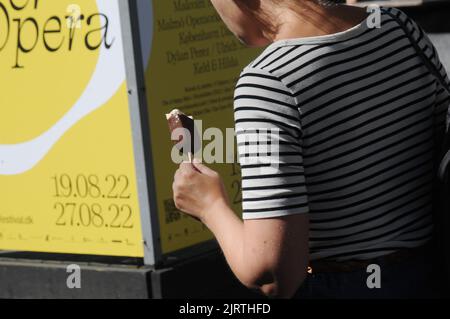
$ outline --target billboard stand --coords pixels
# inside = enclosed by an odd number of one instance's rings
[[[75,17],[67,28],[79,45],[72,48],[70,42],[59,51],[44,52],[45,56],[29,54],[21,56],[22,69],[0,66],[14,75],[3,74],[7,102],[2,109],[2,120],[20,118],[10,106],[30,105],[50,108],[41,110],[36,107],[29,111],[39,110],[27,127],[36,129],[27,136],[14,136],[22,132],[12,127],[10,135],[0,141],[0,193],[6,194],[0,206],[0,248],[10,251],[0,251],[0,298],[112,298],[229,297],[250,296],[247,290],[235,279],[211,235],[202,225],[174,211],[170,186],[175,165],[167,159],[172,145],[168,136],[159,135],[168,129],[163,114],[168,108],[178,106],[175,102],[164,105],[163,100],[172,95],[167,93],[168,84],[174,84],[174,96],[189,91],[188,99],[214,98],[211,110],[202,113],[208,125],[223,128],[232,122],[230,93],[241,65],[250,54],[237,45],[235,40],[227,33],[208,2],[199,11],[190,12],[170,7],[176,3],[162,2],[155,8],[151,0],[66,0],[55,2],[43,2],[15,13],[41,19],[48,18],[48,12],[58,12],[65,15],[65,5],[76,3]],[[177,55],[177,47],[185,49],[198,37],[190,33],[204,26],[209,41],[196,45],[201,51],[194,50],[195,63],[223,68],[209,74],[192,72],[193,62],[182,59],[176,67],[162,58],[166,49]],[[167,29],[161,32],[153,29],[152,9],[158,11],[155,19],[175,13],[182,19],[189,17],[191,31]],[[239,175],[227,163],[219,168],[226,176],[228,190],[233,189],[235,209],[239,206]],[[38,141],[48,146],[48,152],[37,158],[36,147],[29,147],[29,156],[14,155],[9,139],[23,147]],[[94,23],[81,25],[81,30],[70,30],[85,11]],[[168,78],[154,86],[160,74],[172,74],[180,71],[175,82]],[[70,287],[70,279],[79,274],[82,287]],[[0,49],[5,56],[15,56],[11,45]],[[100,44],[94,47],[95,32],[102,35]],[[41,125],[38,116],[53,115]],[[174,40],[180,35],[184,37],[183,44]],[[23,85],[19,86],[9,78],[20,80]],[[23,32],[24,37],[33,36],[33,32]],[[171,40],[166,41],[166,31],[170,33]],[[35,158],[32,166],[25,160]],[[46,132],[38,137],[31,134]],[[15,10],[11,5],[4,9]],[[205,69],[197,66],[197,72]],[[54,110],[61,113],[53,116]]]
[[[138,5],[143,3],[143,0],[139,1],[130,0],[120,2],[122,32],[126,64],[130,111],[133,131],[136,167],[141,215],[142,232],[145,244],[144,253],[144,264],[150,265],[153,270],[150,274],[149,286],[152,298],[196,298],[238,296],[246,297],[253,296],[235,278],[219,250],[216,242],[211,240],[169,253],[163,254],[161,248],[159,221],[157,207],[155,178],[153,173],[154,169],[149,119],[152,115],[147,101],[145,77],[145,63],[142,53]],[[202,278],[202,282],[198,282],[198,278]]]
[[[140,42],[135,40],[140,38],[139,33],[138,19],[132,19],[132,15],[137,15],[137,8],[136,1],[119,1],[119,9],[121,13],[121,20],[127,82],[128,86],[129,103],[133,135],[133,141],[135,153],[136,170],[139,198],[140,211],[144,249],[144,261],[146,265],[156,266],[162,262],[162,255],[159,242],[159,223],[155,201],[149,199],[155,198],[155,185],[154,183],[151,141],[147,118],[148,118],[148,109],[145,94],[145,88],[143,70],[144,70]]]
[[[56,261],[29,259],[21,259],[14,256],[8,259],[9,253],[4,256],[0,255],[0,298],[11,299],[22,299],[26,298],[51,299],[143,299],[152,298],[151,285],[151,276],[152,270],[148,267],[143,267],[131,265],[110,265],[102,263],[88,263],[66,259],[62,261]],[[72,281],[70,276],[75,274],[73,265],[80,266],[80,288],[70,285],[76,282]]]

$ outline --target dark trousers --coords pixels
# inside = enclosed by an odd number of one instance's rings
[[[307,278],[297,292],[294,298],[303,299],[417,299],[442,298],[442,293],[443,273],[436,267],[432,253],[426,253],[395,264],[387,264],[383,262],[382,258],[376,259],[372,262],[380,266],[380,270],[381,288],[376,288],[370,289],[367,284],[367,280],[371,273],[368,273],[366,269],[350,272],[332,273],[324,273],[308,274]]]

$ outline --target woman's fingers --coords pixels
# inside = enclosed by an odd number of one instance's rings
[[[182,162],[180,165],[180,169],[184,172],[195,172],[195,169],[192,163],[190,162]]]
[[[192,163],[193,167],[202,174],[204,174],[210,176],[216,176],[217,174],[215,171],[202,164],[199,159],[194,159]]]
[[[210,169],[197,160],[194,162],[187,162],[181,163],[174,177],[173,188],[173,197],[176,207],[180,210],[197,219],[202,220],[205,213],[212,204],[222,197],[226,200],[226,195],[224,192],[223,184],[218,173]]]

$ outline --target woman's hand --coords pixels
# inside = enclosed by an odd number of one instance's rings
[[[212,170],[195,160],[194,159],[193,163],[185,162],[181,164],[175,175],[173,185],[173,191],[175,204],[177,208],[193,217],[198,219],[204,222],[206,214],[214,209],[218,205],[228,205],[228,200],[223,183],[218,173]]]

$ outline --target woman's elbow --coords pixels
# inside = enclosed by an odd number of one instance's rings
[[[298,281],[278,282],[272,283],[267,285],[263,285],[260,289],[261,293],[263,293],[266,297],[270,298],[283,299],[289,299],[293,297],[303,282],[304,280],[304,276],[303,279]]]
[[[302,284],[306,277],[306,273],[289,276],[277,276],[272,273],[268,273],[258,278],[249,278],[246,280],[241,281],[246,287],[252,290],[256,290],[265,296],[269,298],[274,298],[285,299],[292,298],[295,294],[298,289]]]

